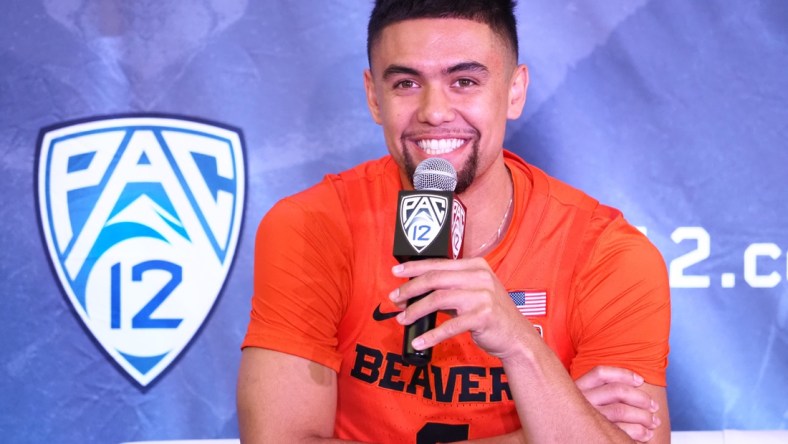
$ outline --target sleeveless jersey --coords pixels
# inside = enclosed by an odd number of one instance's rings
[[[251,320],[243,345],[266,348],[300,356],[336,370],[338,394],[335,437],[372,442],[447,442],[501,435],[521,428],[501,362],[478,348],[466,333],[435,346],[429,366],[413,367],[402,359],[403,327],[391,316],[398,310],[388,299],[388,293],[405,281],[392,276],[391,269],[397,262],[392,255],[398,191],[402,189],[396,164],[387,156],[337,175],[330,175],[314,187],[278,202],[261,221],[256,242],[254,291]],[[505,160],[514,181],[514,210],[511,225],[501,243],[485,257],[496,274],[529,321],[523,328],[536,328],[575,379],[597,365],[620,366],[638,372],[651,384],[665,386],[670,310],[667,278],[663,258],[642,234],[624,220],[620,212],[551,177],[506,151]]]

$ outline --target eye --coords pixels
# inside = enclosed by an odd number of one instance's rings
[[[395,89],[409,89],[417,87],[417,84],[412,80],[402,80],[395,83],[394,86]]]
[[[466,88],[474,86],[479,84],[477,82],[471,79],[467,78],[459,78],[455,83],[455,85],[461,88]]]

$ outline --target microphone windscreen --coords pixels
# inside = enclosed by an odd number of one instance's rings
[[[416,190],[454,191],[457,184],[457,174],[454,168],[450,162],[441,158],[428,158],[421,162],[417,167],[413,176],[413,185]]]

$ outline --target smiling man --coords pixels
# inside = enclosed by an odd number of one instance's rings
[[[665,390],[670,312],[668,284],[663,259],[646,238],[624,220],[621,213],[552,178],[503,148],[506,121],[521,116],[528,84],[528,69],[520,63],[512,1],[382,1],[377,2],[370,18],[368,34],[369,69],[363,75],[372,118],[382,126],[389,155],[326,178],[316,186],[280,201],[261,222],[256,243],[254,297],[238,383],[239,422],[243,442],[329,442],[333,440],[430,443],[475,440],[494,442],[668,442],[670,431]],[[433,156],[448,160],[458,172],[457,192],[468,209],[463,260],[431,259],[398,264],[391,254],[398,190],[411,188],[415,166]],[[438,326],[413,340],[415,349],[433,348],[433,359],[426,367],[409,366],[402,357],[402,327],[431,312],[439,312]],[[536,295],[542,309],[523,313],[517,307]],[[406,307],[407,300],[426,293],[426,297]]]

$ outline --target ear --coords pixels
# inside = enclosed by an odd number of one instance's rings
[[[377,124],[381,125],[380,108],[375,90],[373,75],[370,68],[364,71],[364,83],[367,101],[368,106],[373,119]]]
[[[507,118],[511,120],[517,119],[521,116],[526,100],[527,90],[529,82],[529,75],[527,66],[523,64],[516,67],[512,76],[508,100]]]

